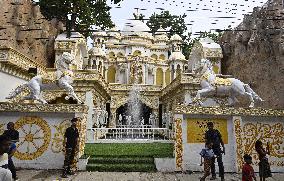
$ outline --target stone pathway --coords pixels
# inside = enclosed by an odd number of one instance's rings
[[[165,173],[157,172],[153,173],[135,172],[126,172],[128,173],[122,172],[79,172],[75,175],[71,177],[71,176],[67,179],[61,179],[60,176],[61,172],[57,170],[22,170],[18,171],[19,181],[78,181],[118,181],[198,181],[202,174],[202,173],[185,174],[177,173]],[[226,174],[225,177],[226,181],[241,181],[241,174]],[[284,173],[274,173],[272,178],[266,180],[268,181],[283,181]],[[220,179],[215,180],[219,181]]]

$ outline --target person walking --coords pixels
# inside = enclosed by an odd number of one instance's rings
[[[212,158],[211,167],[212,178],[209,179],[211,180],[215,180],[216,178],[215,163],[216,157],[217,159],[219,170],[219,177],[221,177],[221,181],[224,181],[224,168],[222,158],[222,154],[225,154],[225,149],[221,134],[218,130],[214,129],[214,127],[213,122],[208,122],[207,125],[208,129],[205,134],[205,142],[209,142],[213,143],[213,148],[212,146],[213,151],[216,156]],[[221,147],[222,145],[222,149]]]
[[[244,161],[245,163],[242,168],[242,181],[254,181],[252,180],[256,181],[256,177],[255,176],[253,167],[251,166],[252,162],[252,157],[250,155],[246,154],[245,154],[243,158],[244,158]]]
[[[202,166],[202,164],[204,164],[204,176],[200,178],[200,181],[205,181],[206,177],[210,175],[211,166],[212,158],[214,157],[214,153],[212,149],[213,144],[209,142],[207,142],[205,148],[200,152],[201,158],[201,162],[200,166]],[[204,163],[202,160],[203,158],[204,159]]]
[[[14,129],[14,124],[13,122],[9,122],[7,125],[7,130],[4,131],[3,135],[8,136],[11,141],[10,150],[9,148],[8,155],[8,169],[11,171],[13,179],[15,180],[19,179],[17,177],[15,165],[14,164],[12,158],[17,149],[16,144],[19,140],[19,133],[18,131]]]
[[[65,157],[63,169],[62,178],[66,178],[68,177],[67,174],[71,175],[75,174],[71,171],[71,166],[74,160],[76,152],[78,147],[78,143],[79,133],[77,128],[76,127],[76,123],[78,120],[78,118],[73,118],[71,121],[71,125],[68,129],[67,127],[64,137],[64,139],[63,144],[65,148]]]
[[[255,149],[259,157],[259,171],[260,181],[265,181],[266,178],[271,177],[272,177],[270,166],[268,161],[267,154],[269,155],[270,153],[269,147],[269,143],[267,143],[267,146],[265,150],[263,147],[263,143],[259,140],[257,140],[255,144]]]
[[[8,156],[7,152],[9,151],[10,145],[10,141],[9,137],[8,137],[4,135],[0,135],[0,181],[11,181],[13,180],[11,171],[8,168]]]

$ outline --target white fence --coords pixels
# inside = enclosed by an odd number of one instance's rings
[[[144,128],[146,127],[140,128],[128,128],[122,127],[124,128],[97,128],[89,129],[88,132],[91,133],[95,143],[109,142],[113,142],[117,143],[121,142],[123,143],[128,142],[126,143],[133,142],[173,142],[172,140],[174,135],[172,131],[166,128]]]

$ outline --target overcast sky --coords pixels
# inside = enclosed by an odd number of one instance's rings
[[[165,10],[169,10],[171,14],[177,15],[181,15],[185,13],[187,15],[186,22],[188,25],[188,31],[196,32],[203,31],[213,29],[225,29],[230,25],[234,27],[238,25],[242,20],[244,14],[252,12],[253,8],[257,6],[262,6],[267,0],[258,0],[125,0],[119,4],[120,6],[111,4],[109,0],[108,1],[112,8],[111,13],[112,19],[120,31],[122,30],[125,23],[127,19],[133,18],[132,14],[136,11],[135,8],[141,8],[140,12],[148,17],[155,12],[157,13],[161,12],[160,8],[163,8]]]

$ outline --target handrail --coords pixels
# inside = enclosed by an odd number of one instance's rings
[[[174,135],[174,133],[170,130],[166,128],[131,128],[127,127],[129,128],[93,128],[87,129],[89,133],[90,133],[94,134],[92,136],[95,142],[96,141],[111,141],[109,140],[116,141],[136,140],[151,141],[169,141],[173,139]]]

